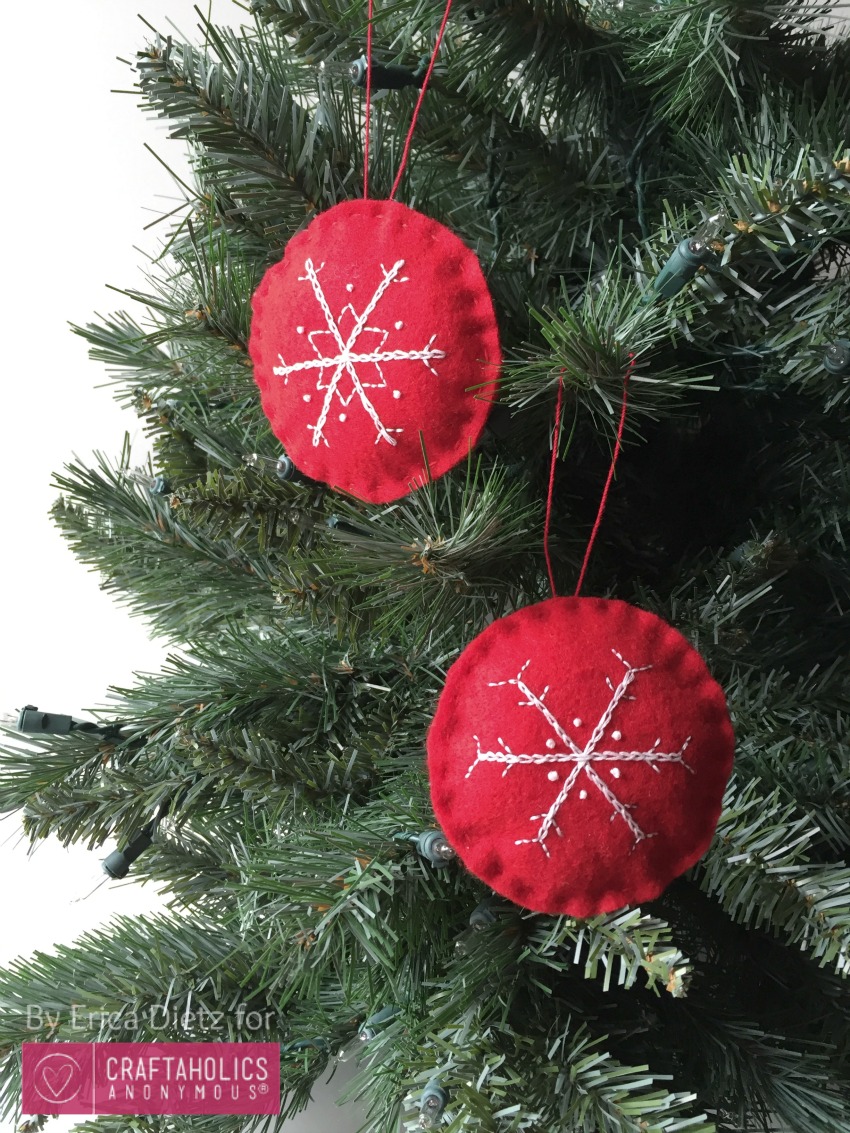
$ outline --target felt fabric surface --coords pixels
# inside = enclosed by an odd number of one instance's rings
[[[287,245],[282,261],[268,269],[255,294],[249,348],[265,414],[288,455],[303,473],[367,502],[384,503],[401,497],[427,480],[426,465],[435,479],[462,460],[477,443],[496,393],[501,354],[493,305],[477,257],[460,239],[441,224],[392,200],[355,200],[342,203],[321,214]]]
[[[687,639],[660,618],[621,601],[586,598],[556,598],[528,607],[493,623],[468,646],[450,669],[427,740],[432,802],[439,825],[467,868],[500,894],[531,910],[587,917],[655,899],[673,879],[695,863],[708,848],[720,814],[723,793],[733,765],[734,736],[723,692]]]

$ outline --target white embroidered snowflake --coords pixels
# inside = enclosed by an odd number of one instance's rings
[[[307,427],[313,432],[313,445],[330,445],[324,431],[335,397],[346,409],[355,395],[376,427],[376,444],[381,440],[397,445],[391,434],[404,431],[385,426],[366,391],[388,388],[381,364],[396,361],[420,361],[433,374],[437,375],[430,361],[445,357],[444,352],[433,348],[435,333],[424,348],[413,350],[384,350],[390,330],[365,325],[391,284],[409,283],[409,276],[398,276],[405,263],[400,259],[388,270],[381,264],[382,279],[362,313],[358,314],[352,304],[346,304],[337,320],[332,314],[318,276],[325,264],[316,268],[312,260],[305,261],[306,276],[298,277],[301,282],[309,282],[327,325],[327,329],[309,332],[307,337],[315,353],[315,358],[289,364],[279,355],[280,365],[273,368],[273,373],[288,382],[291,374],[318,371],[316,390],[325,393],[316,423]],[[366,381],[357,368],[368,363],[373,366],[378,378]],[[346,318],[354,322],[346,338],[341,327]],[[345,376],[350,377],[350,388],[346,394],[339,388]],[[394,390],[394,398],[401,398],[401,391]],[[340,413],[338,420],[345,421],[347,415]],[[397,321],[394,328],[401,329],[402,323]],[[311,395],[306,393],[303,400],[310,401]],[[297,327],[298,333],[304,333],[304,327]],[[349,283],[346,290],[353,291],[353,285]]]
[[[627,823],[636,844],[653,835],[644,831],[630,813],[634,806],[623,802],[598,772],[597,765],[627,762],[647,763],[657,774],[661,763],[677,763],[694,773],[683,758],[692,737],[688,737],[676,752],[659,752],[660,737],[646,750],[611,750],[599,747],[622,700],[636,700],[628,691],[638,673],[652,669],[651,665],[633,667],[615,649],[611,650],[627,670],[617,687],[606,677],[611,697],[585,745],[581,748],[544,703],[550,685],[538,696],[528,687],[523,676],[532,661],[525,662],[515,679],[489,683],[490,687],[515,686],[525,699],[518,700],[519,705],[532,707],[542,715],[555,735],[545,743],[547,751],[539,753],[514,753],[500,736],[498,740],[501,751],[482,751],[479,736],[474,736],[478,753],[465,776],[469,779],[478,763],[499,763],[504,765],[503,777],[516,765],[566,765],[570,768],[552,804],[545,813],[530,816],[530,820],[541,822],[534,838],[517,839],[515,845],[538,843],[548,857],[550,852],[545,842],[552,828],[561,836],[557,821],[559,811],[582,776],[600,791],[612,808],[611,822],[618,816]],[[622,740],[622,732],[613,730],[610,737],[615,743]],[[614,779],[620,778],[620,769],[615,765],[609,772]],[[559,773],[554,769],[547,775],[554,783],[560,778]],[[580,718],[573,719],[574,728],[583,726]],[[580,790],[579,799],[587,798],[587,790]]]

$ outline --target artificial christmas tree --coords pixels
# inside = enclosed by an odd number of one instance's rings
[[[280,1043],[284,1117],[306,1106],[312,1086],[342,1050],[362,1062],[355,1084],[373,1133],[409,1128],[551,1131],[850,1131],[850,829],[848,619],[850,236],[850,36],[826,3],[747,4],[736,0],[493,0],[456,2],[419,116],[398,199],[450,230],[479,261],[494,305],[504,359],[498,403],[465,460],[390,503],[366,503],[293,471],[262,413],[249,352],[252,298],[265,273],[315,217],[363,194],[365,97],[386,82],[371,112],[370,198],[389,197],[444,6],[421,0],[386,0],[373,14],[374,84],[362,83],[368,12],[337,0],[255,0],[252,25],[236,32],[203,23],[200,48],[155,34],[134,61],[143,104],[190,144],[198,186],[174,224],[139,316],[122,313],[80,329],[152,436],[150,478],[135,472],[129,451],[60,473],[55,518],[83,562],[176,649],[165,671],[112,694],[106,731],[71,728],[6,745],[0,767],[0,807],[24,812],[28,833],[118,850],[151,833],[128,873],[162,882],[175,905],[165,916],[117,922],[54,954],[25,958],[0,977],[1,1096],[9,1113],[17,1107],[22,1040],[263,1039]],[[651,903],[584,917],[535,912],[487,889],[435,828],[424,746],[449,667],[492,624],[551,596],[542,535],[552,453],[551,561],[554,588],[568,594],[578,578],[609,464],[626,372],[631,376],[623,449],[583,590],[587,598],[617,599],[673,625],[699,653],[725,695],[736,738],[735,769],[708,852]],[[242,1116],[98,1119],[99,1129],[243,1129]],[[26,1026],[28,1003],[49,1004],[59,1024],[39,1035]],[[569,868],[593,875],[595,853],[574,850]],[[685,758],[678,732],[662,750]]]

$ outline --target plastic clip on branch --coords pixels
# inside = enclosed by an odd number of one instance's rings
[[[423,1129],[434,1129],[441,1121],[445,1107],[448,1102],[448,1094],[441,1086],[438,1079],[432,1079],[424,1088],[420,1103],[419,1127]]]
[[[840,339],[827,347],[824,353],[823,364],[825,370],[831,374],[850,378],[850,339]]]
[[[726,213],[722,211],[707,218],[693,235],[682,240],[653,282],[651,288],[644,297],[644,302],[648,302],[657,297],[667,299],[677,295],[695,275],[702,266],[719,262],[713,244],[720,235],[726,220]]]
[[[421,88],[430,59],[426,57],[419,64],[415,71],[397,64],[380,64],[373,61],[371,69],[371,86],[373,90],[385,89],[400,89],[411,86]],[[348,70],[349,77],[354,87],[365,88],[367,84],[367,57],[363,55],[351,63]]]

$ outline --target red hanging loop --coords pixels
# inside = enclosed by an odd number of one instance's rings
[[[635,364],[635,354],[630,352],[628,365],[624,378],[621,411],[613,456],[602,495],[597,515],[586,550],[574,596],[578,598],[583,584],[592,550],[600,527],[607,502],[608,494],[613,478],[617,461],[621,450],[627,409],[627,398],[629,381],[632,375]]]
[[[563,392],[563,371],[560,372],[552,444],[552,455],[551,459],[544,532],[544,551],[553,599],[557,595],[550,553],[549,542],[556,462],[558,453]]]
[[[366,53],[366,93],[364,151],[363,198],[368,200],[368,184],[370,153],[371,88],[372,78],[372,40],[374,0],[368,0],[367,48]]]
[[[448,0],[433,51],[420,91],[406,139],[399,168],[389,195],[390,200],[394,199],[397,190],[409,155],[414,130],[418,116],[443,37],[451,9],[453,0]]]

